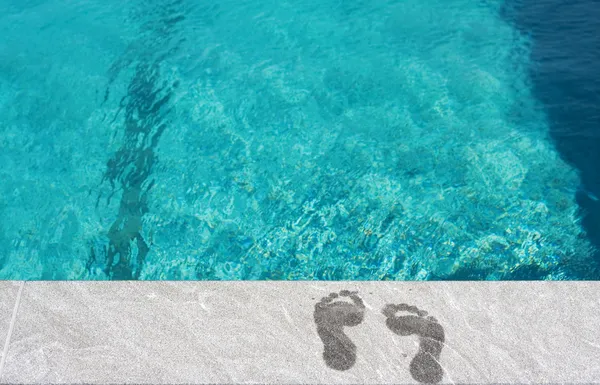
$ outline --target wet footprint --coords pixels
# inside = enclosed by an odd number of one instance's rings
[[[410,372],[414,379],[423,383],[437,383],[441,381],[443,377],[443,370],[439,362],[440,356],[445,340],[445,335],[444,330],[434,317],[427,317],[427,312],[420,310],[417,307],[404,304],[395,305],[389,304],[384,307],[382,313],[387,317],[386,324],[391,331],[402,336],[406,336],[415,334],[419,336],[419,351],[410,363]],[[406,315],[396,315],[400,310],[412,314]]]
[[[363,302],[356,292],[341,290],[339,294],[333,292],[315,305],[314,318],[317,328],[317,332],[324,345],[324,351],[323,356],[326,363],[330,368],[342,371],[350,369],[356,363],[356,345],[345,334],[343,328],[346,326],[358,326],[363,320],[365,307]],[[350,298],[351,302],[344,300],[344,297]],[[334,300],[338,298],[343,300]]]

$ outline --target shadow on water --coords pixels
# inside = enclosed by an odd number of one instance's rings
[[[97,262],[100,257],[104,259],[104,273],[111,279],[138,279],[146,256],[150,250],[150,246],[142,235],[143,225],[143,218],[149,211],[147,197],[154,184],[151,174],[157,160],[155,149],[162,134],[168,126],[168,118],[171,108],[170,101],[173,91],[179,84],[161,79],[161,64],[177,47],[169,44],[173,37],[175,25],[184,20],[180,7],[181,1],[177,0],[152,7],[142,4],[142,13],[135,18],[150,18],[149,22],[144,23],[141,33],[143,42],[136,42],[135,47],[143,46],[146,52],[140,52],[136,49],[128,50],[121,60],[114,64],[109,73],[112,85],[121,72],[129,68],[133,69],[133,75],[129,81],[126,95],[122,97],[115,121],[122,115],[121,133],[123,138],[121,148],[109,159],[102,182],[110,183],[112,193],[108,200],[119,190],[121,194],[118,215],[108,231],[109,246],[104,250],[99,251],[92,249],[89,264]],[[106,93],[104,103],[109,99],[110,83]]]
[[[600,250],[600,170],[600,0],[508,0],[502,15],[533,40],[531,75],[536,98],[542,102],[549,118],[552,137],[558,150],[564,159],[579,170],[582,184],[577,194],[577,200],[584,214],[583,225],[589,237],[596,249]],[[594,256],[600,267],[600,251]]]

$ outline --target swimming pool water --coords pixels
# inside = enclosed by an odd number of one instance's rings
[[[465,277],[484,279],[581,279],[595,276],[591,244],[585,235],[576,198],[581,182],[577,171],[560,157],[551,138],[548,115],[534,93],[530,73],[532,39],[501,16],[502,1],[432,0],[301,0],[231,0],[211,2],[180,0],[126,1],[0,0],[0,278],[16,279],[322,279],[417,280]]]
[[[511,0],[505,4],[503,12],[505,18],[509,19],[521,30],[529,35],[534,43],[531,52],[531,66],[530,70],[535,97],[542,101],[549,121],[550,133],[562,157],[579,169],[582,187],[576,196],[582,211],[583,216],[582,223],[590,239],[596,247],[596,260],[600,262],[600,185],[600,175],[598,168],[600,161],[600,70],[600,2],[592,0],[579,0],[575,1],[553,0],[536,1],[522,0]]]

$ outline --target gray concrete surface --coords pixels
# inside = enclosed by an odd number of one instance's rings
[[[441,379],[441,383],[600,383],[600,283],[593,282],[174,282],[28,282],[25,286],[1,379],[3,383],[179,383],[352,384],[408,384]],[[327,301],[314,307],[324,297],[345,290],[357,291]],[[387,307],[387,318],[382,312],[386,305],[403,303],[411,306]],[[14,289],[1,285],[5,296]],[[324,342],[329,348],[324,358]]]
[[[4,362],[4,352],[8,346],[7,346],[10,327],[17,297],[21,283],[13,281],[0,281],[0,378]]]

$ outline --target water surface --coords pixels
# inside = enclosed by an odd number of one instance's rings
[[[0,277],[16,279],[367,279],[371,280],[482,279],[581,279],[595,276],[595,260],[577,200],[585,172],[556,145],[554,115],[540,94],[535,75],[535,35],[509,16],[504,2],[455,0],[293,1],[228,1],[204,2],[181,0],[128,1],[0,0],[0,201]]]

